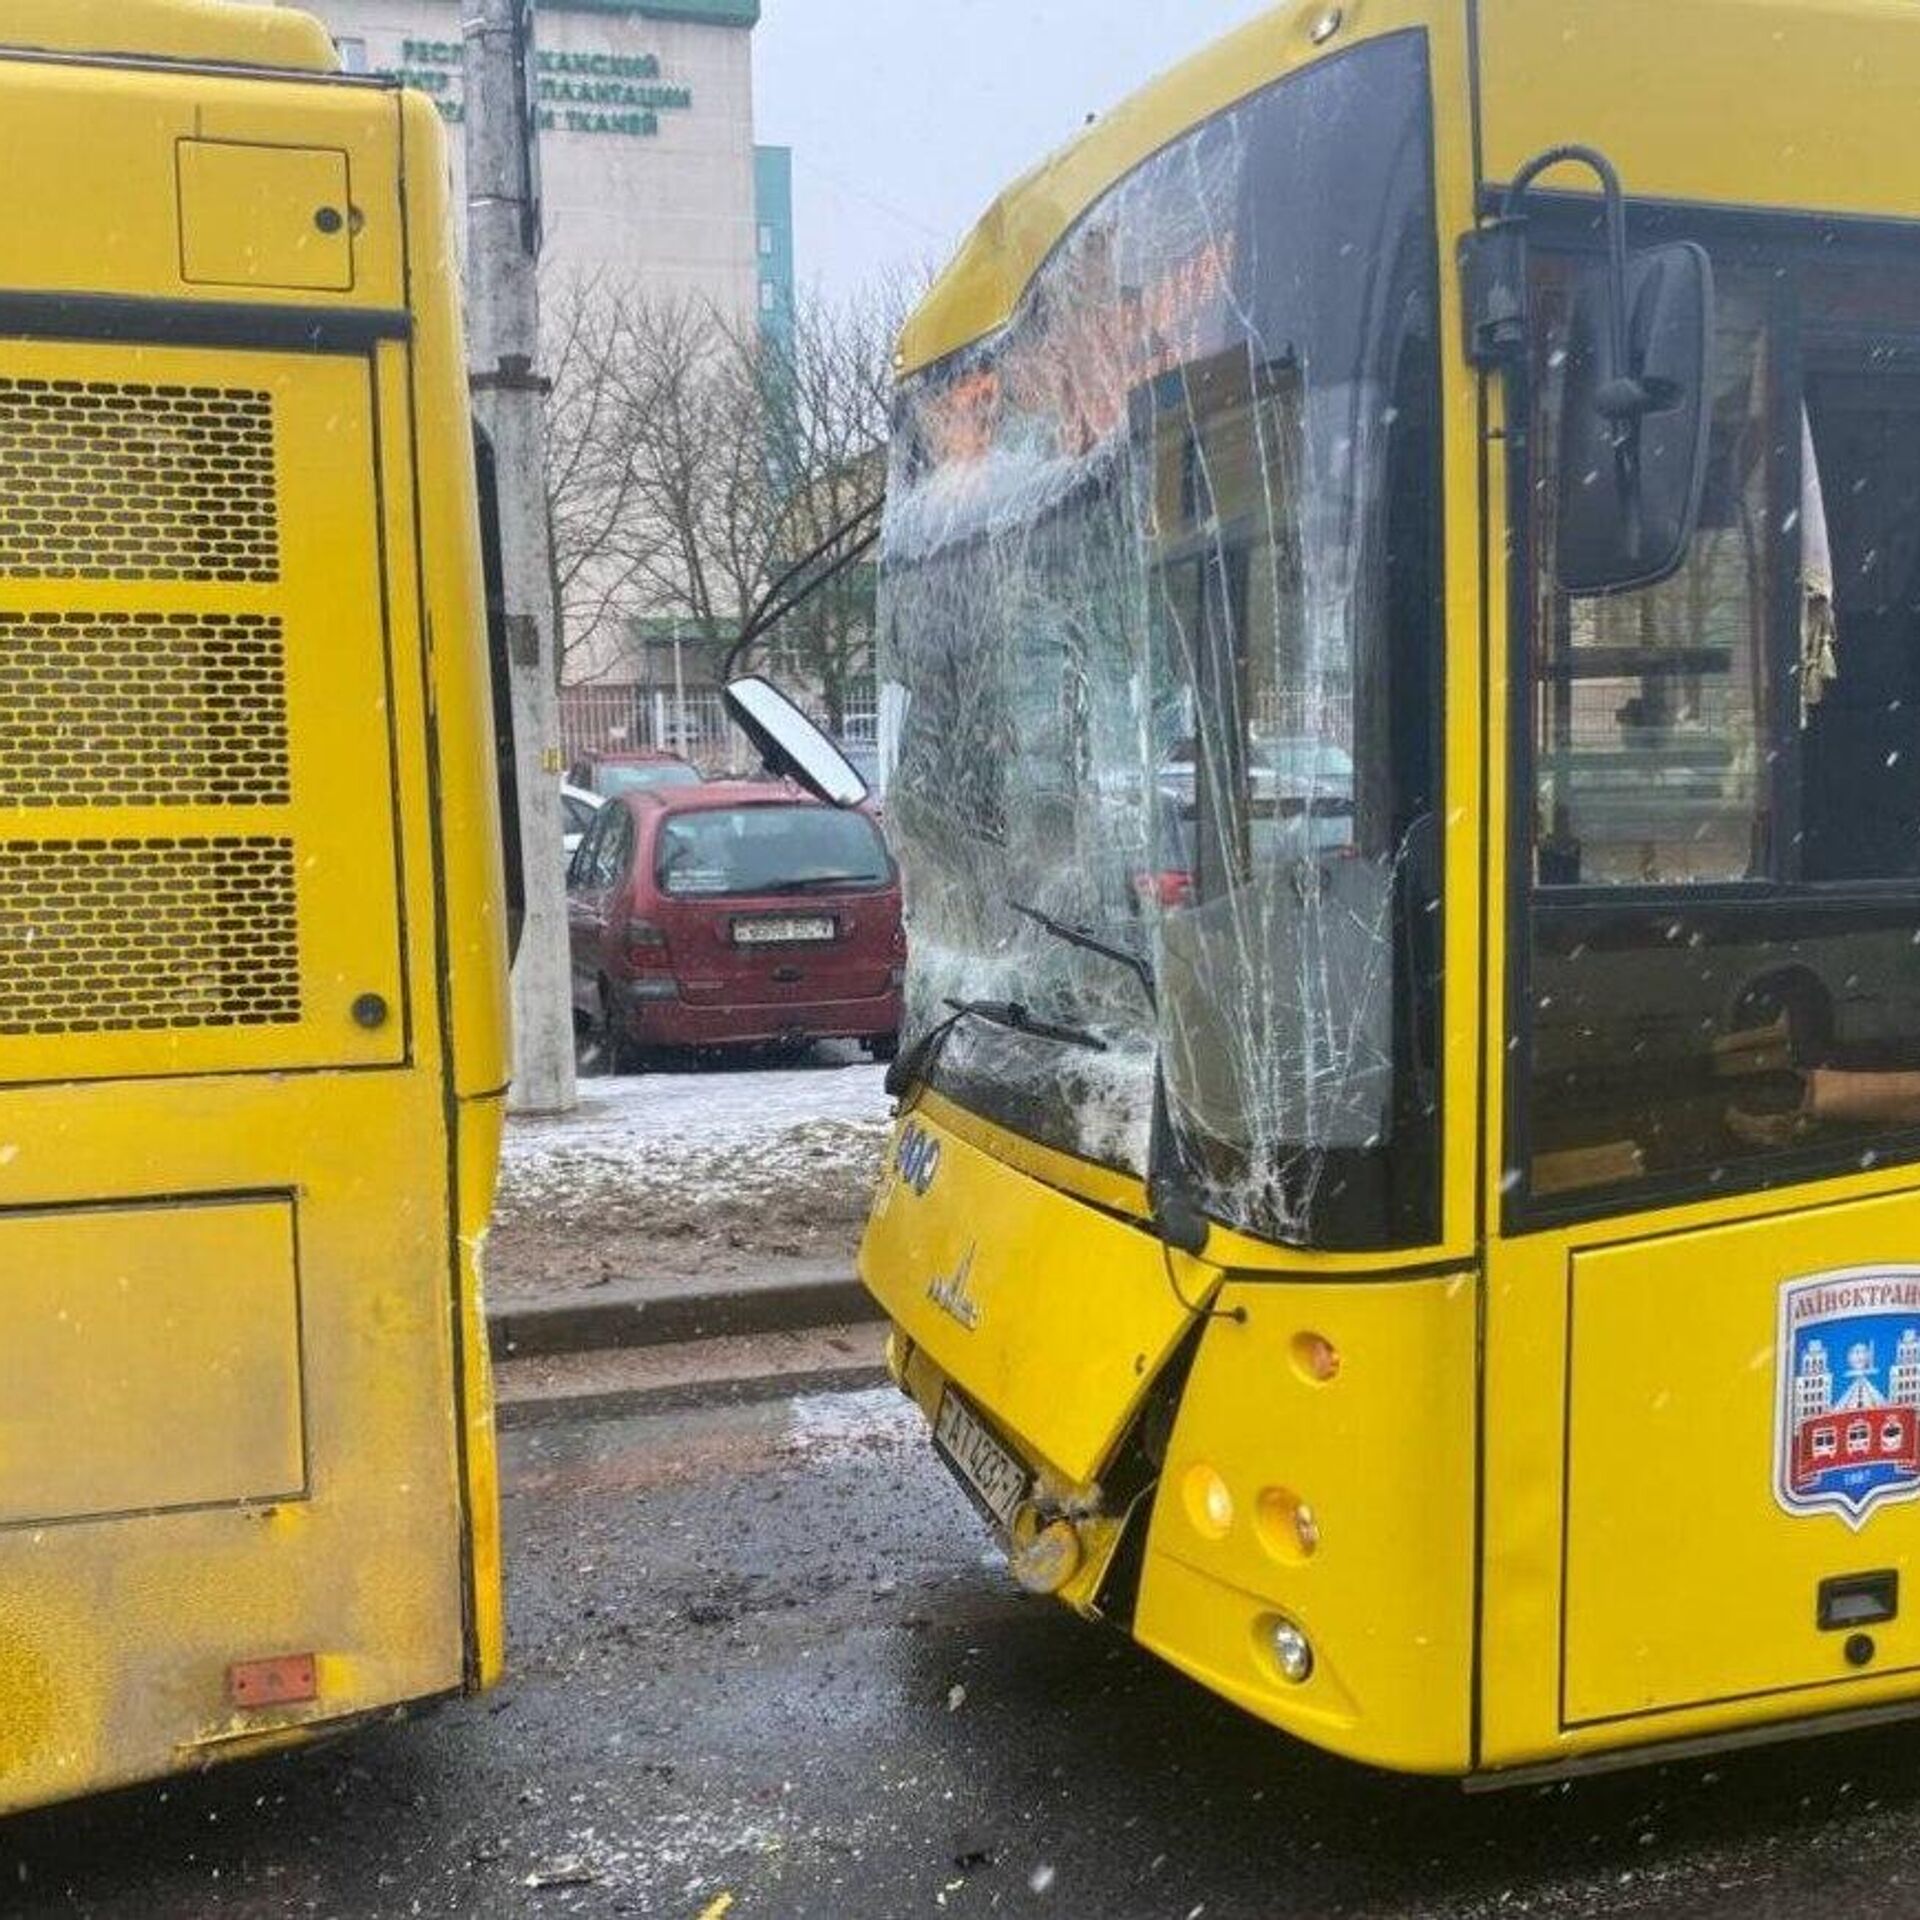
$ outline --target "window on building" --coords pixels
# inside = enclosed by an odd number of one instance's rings
[[[762,257],[771,257],[775,250],[775,238],[773,226],[766,223],[761,223],[758,230],[758,242],[759,252]]]
[[[368,47],[364,38],[341,36],[335,38],[335,45],[340,57],[344,71],[351,74],[365,74],[369,72]]]
[[[772,314],[778,308],[777,289],[773,283],[763,281],[759,287],[760,309],[763,314]]]

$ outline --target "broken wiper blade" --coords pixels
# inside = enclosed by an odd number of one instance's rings
[[[1200,1257],[1209,1243],[1211,1227],[1195,1190],[1195,1182],[1173,1120],[1163,1048],[1155,1047],[1152,1110],[1149,1133],[1147,1191],[1153,1222],[1166,1246]],[[1158,1022],[1159,1007],[1157,982],[1149,959],[1104,940],[1087,929],[1060,922],[1032,907],[1008,898],[1008,908],[1068,945],[1099,955],[1127,969],[1136,977]],[[1168,1278],[1175,1295],[1190,1314],[1200,1310],[1210,1317],[1212,1309],[1196,1310],[1181,1292],[1169,1263]]]
[[[1039,1019],[1020,1003],[947,999],[944,1003],[958,1018],[978,1018],[990,1024],[1056,1043],[1098,1052],[1108,1052],[1108,1043],[1085,1029],[1064,1026]]]
[[[944,1001],[950,1014],[893,1063],[886,1078],[886,1091],[898,1099],[925,1076],[952,1032],[969,1018],[977,1018],[1002,1028],[1059,1044],[1104,1053],[1110,1050],[1108,1043],[1089,1031],[1037,1019],[1023,1004],[1011,1002],[949,1000]],[[1010,909],[1067,944],[1092,952],[1128,969],[1138,980],[1151,1007],[1157,1011],[1157,991],[1151,967],[1143,958],[1104,941],[1090,931],[1058,922],[1036,909],[1008,899]]]
[[[1089,1032],[1036,1019],[1027,1008],[1017,1003],[948,999],[944,1002],[950,1013],[893,1062],[886,1075],[885,1088],[890,1096],[901,1099],[916,1083],[924,1080],[950,1035],[969,1018],[978,1018],[990,1024],[1052,1042],[1103,1053],[1109,1050],[1107,1042]]]
[[[1132,973],[1139,982],[1151,1006],[1157,1011],[1158,991],[1153,969],[1146,957],[1110,943],[1087,929],[1059,921],[1037,909],[1010,898],[1005,902],[1010,910],[1066,944],[1108,959]]]

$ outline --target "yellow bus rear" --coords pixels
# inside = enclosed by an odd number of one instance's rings
[[[502,1636],[493,1432],[479,1282],[507,1078],[504,919],[482,565],[442,128],[430,105],[385,85],[344,80],[320,26],[298,14],[190,0],[7,0],[0,7],[0,163],[17,185],[0,262],[0,1506],[0,1811],[300,1741],[375,1713],[485,1685],[499,1669]]]
[[[1011,1539],[1013,1570],[1287,1731],[1377,1765],[1493,1781],[1910,1713],[1920,1699],[1920,1426],[1920,773],[1911,661],[1920,658],[1920,179],[1904,132],[1920,70],[1920,20],[1883,2],[1317,0],[1261,19],[1110,115],[1002,198],[908,328],[882,576],[890,819],[908,877],[915,980],[902,1118],[862,1265],[894,1325],[893,1363],[969,1492]],[[1630,260],[1613,272],[1595,164],[1623,179]]]

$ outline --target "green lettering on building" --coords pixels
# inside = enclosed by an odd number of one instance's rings
[[[541,49],[537,53],[537,68],[542,73],[576,73],[601,78],[657,79],[661,71],[658,57],[653,55],[624,56],[601,53],[581,53]]]
[[[688,89],[656,86],[635,86],[620,82],[577,82],[543,79],[538,83],[541,100],[572,104],[626,106],[654,110],[682,110],[691,107],[691,93]]]
[[[662,71],[658,55],[540,49],[537,55],[537,92],[543,105],[540,119],[543,132],[649,139],[660,134],[661,114],[692,111],[694,103],[692,88],[660,83]],[[402,43],[400,66],[384,70],[385,76],[430,95],[451,124],[464,122],[464,104],[454,90],[464,78],[464,50],[459,43],[409,38]]]

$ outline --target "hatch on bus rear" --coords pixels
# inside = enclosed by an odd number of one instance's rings
[[[1192,1321],[1174,1294],[1160,1242],[1142,1227],[1079,1200],[971,1144],[959,1129],[968,1123],[940,1098],[928,1095],[902,1115],[862,1250],[862,1276],[897,1328],[940,1373],[946,1400],[931,1407],[945,1452],[981,1469],[967,1476],[985,1504],[1007,1517],[996,1501],[994,1441],[1070,1490],[1093,1485]],[[1188,1298],[1203,1298],[1214,1274],[1197,1270],[1184,1278]]]

